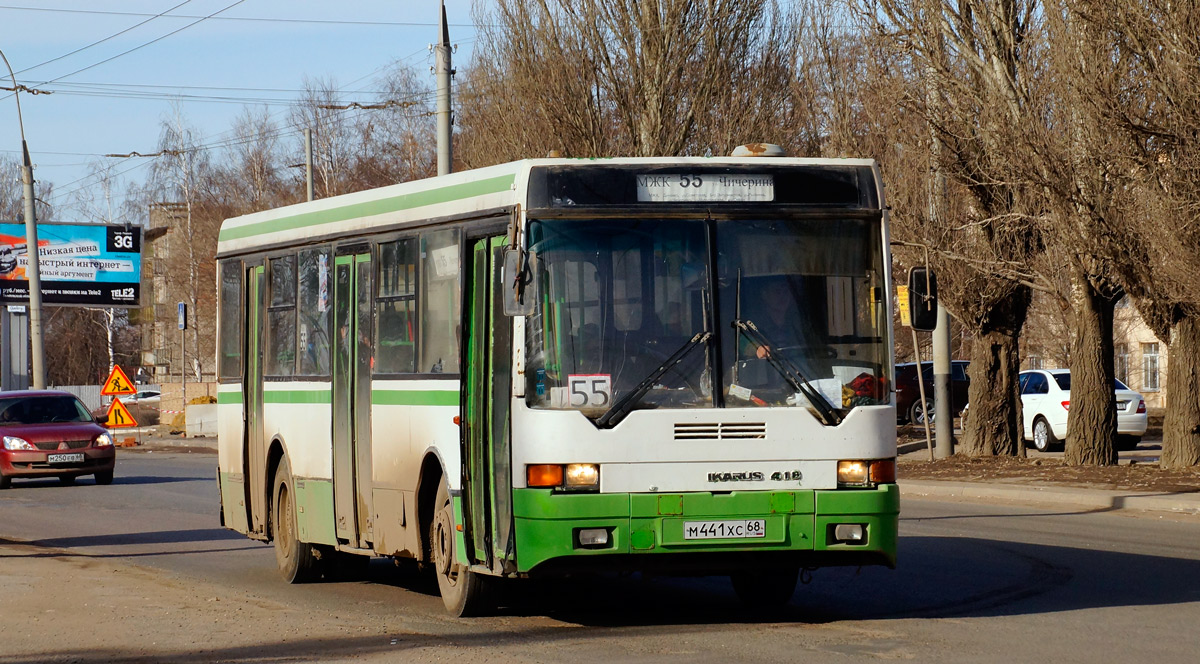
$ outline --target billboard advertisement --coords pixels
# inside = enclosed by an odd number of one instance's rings
[[[111,226],[92,224],[38,223],[38,252],[43,304],[112,307],[135,307],[139,305],[141,270],[141,228],[134,226]],[[24,224],[0,223],[0,304],[28,304],[28,287],[27,274],[29,253]]]

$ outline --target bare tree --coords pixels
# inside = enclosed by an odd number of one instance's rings
[[[925,248],[940,275],[941,296],[950,311],[974,336],[970,392],[971,416],[966,420],[963,451],[971,456],[1023,453],[1017,384],[1019,366],[1018,339],[1026,319],[1032,288],[1041,286],[1027,266],[1043,245],[1038,227],[1039,197],[1024,181],[1014,179],[1005,152],[1012,130],[1025,120],[1012,92],[1033,72],[1021,45],[1031,28],[1032,2],[944,2],[940,0],[878,0],[859,3],[859,14],[870,28],[891,45],[893,69],[900,73],[897,100],[920,121],[898,123],[894,139],[900,147],[885,166],[890,173],[892,206],[897,210],[896,239]],[[947,176],[945,191],[928,185],[936,171]],[[910,264],[924,259],[909,255]]]
[[[781,57],[759,57],[773,17],[766,0],[655,0],[647,3],[634,0],[541,0],[534,2],[499,0],[491,11],[476,11],[485,44],[478,50],[460,97],[464,161],[473,166],[561,150],[573,156],[666,155],[701,153],[712,148],[712,135],[697,139],[697,127],[716,128],[709,116],[719,113],[775,113],[767,96],[759,95],[758,107],[744,107],[755,98],[729,92],[737,84],[760,86],[766,80],[753,77],[756,65],[766,75],[778,75]]]
[[[280,170],[282,160],[279,129],[265,107],[257,110],[245,108],[235,120],[232,129],[232,137],[227,147],[224,162],[229,171],[226,183],[233,190],[223,195],[227,197],[236,196],[248,211],[263,209],[281,204],[285,186]]]
[[[290,123],[298,130],[311,129],[313,138],[314,182],[317,196],[323,198],[353,191],[349,177],[353,162],[354,142],[353,127],[346,112],[346,105],[341,103],[341,95],[334,81],[305,79],[305,91],[300,104],[290,113]],[[304,146],[300,142],[292,154],[300,156],[298,161],[303,162]]]
[[[432,122],[431,91],[418,75],[414,68],[397,63],[390,68],[379,82],[381,96],[369,111],[358,117],[355,128],[359,144],[353,165],[353,181],[356,188],[378,187],[436,175],[435,129]]]
[[[149,185],[154,201],[167,204],[159,209],[171,211],[164,218],[168,224],[166,236],[156,243],[155,258],[161,262],[155,277],[155,289],[163,289],[156,297],[185,302],[189,309],[189,339],[178,351],[177,366],[192,373],[196,381],[202,380],[204,373],[214,371],[215,304],[214,297],[216,241],[221,219],[205,213],[205,202],[213,199],[211,188],[213,181],[208,152],[202,146],[200,137],[187,123],[180,109],[176,108],[171,116],[162,123],[159,144],[160,157],[155,160]]]
[[[1092,103],[1080,109],[1107,135],[1119,137],[1118,164],[1110,173],[1130,211],[1117,239],[1130,248],[1115,265],[1143,317],[1170,349],[1167,384],[1168,398],[1161,463],[1165,468],[1200,465],[1200,224],[1200,142],[1200,105],[1193,94],[1200,82],[1200,8],[1193,3],[1155,3],[1113,4],[1089,0],[1067,0],[1062,3],[1068,19],[1078,23],[1087,37],[1088,61],[1104,62],[1104,72],[1079,81]]]
[[[20,160],[0,154],[0,220],[11,222],[24,221],[24,199],[21,175],[22,165]],[[35,171],[35,213],[39,221],[53,221],[53,208],[44,202],[49,200],[53,192],[53,183],[36,179],[37,175]]]

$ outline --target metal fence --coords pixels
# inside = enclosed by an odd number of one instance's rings
[[[78,397],[88,409],[94,411],[106,405],[108,400],[101,395],[102,386],[98,385],[77,385],[73,386],[53,386],[50,388],[71,393]],[[159,385],[152,385],[140,384],[135,386],[138,391],[149,390],[159,390]]]

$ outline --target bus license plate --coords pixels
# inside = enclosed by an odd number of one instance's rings
[[[52,464],[55,463],[82,463],[84,460],[84,454],[80,453],[68,453],[64,454],[49,454],[47,457],[47,462]]]
[[[765,519],[751,519],[747,520],[693,521],[684,521],[684,540],[709,539],[737,539],[760,538],[765,537]]]

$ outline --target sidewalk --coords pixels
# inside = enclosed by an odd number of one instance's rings
[[[1200,517],[1200,493],[1156,493],[1046,485],[1014,484],[984,480],[973,482],[930,480],[911,480],[901,478],[899,482],[902,498],[993,503],[998,501],[1057,509],[1073,509],[1093,511],[1120,511],[1136,516],[1159,516],[1170,514]],[[159,428],[147,428],[140,431],[141,444],[123,449],[134,452],[170,451],[217,454],[217,437],[188,437],[170,434]],[[900,454],[927,454],[922,443],[901,446]],[[133,429],[113,433],[119,444],[129,438],[138,439],[140,433]]]
[[[1006,484],[986,481],[976,482],[909,480],[899,481],[902,497],[935,499],[940,500],[993,503],[1000,501],[1054,508],[1073,508],[1091,511],[1128,511],[1136,516],[1139,511],[1146,516],[1160,516],[1164,513],[1200,516],[1200,493],[1153,493],[1084,488]]]
[[[1007,482],[1001,479],[966,481],[907,479],[901,478],[899,482],[902,496],[916,499],[925,498],[938,500],[993,503],[1000,501],[1049,508],[1095,511],[1120,511],[1135,516],[1161,517],[1166,514],[1200,516],[1200,492],[1167,493],[1056,485],[1051,481],[1036,484]],[[898,444],[898,459],[908,458],[924,460],[929,453],[925,440],[916,440]],[[1159,451],[1139,449],[1121,452],[1120,464],[1157,462]],[[1038,453],[1029,448],[1028,455],[1050,459],[1061,457],[1061,453]]]

